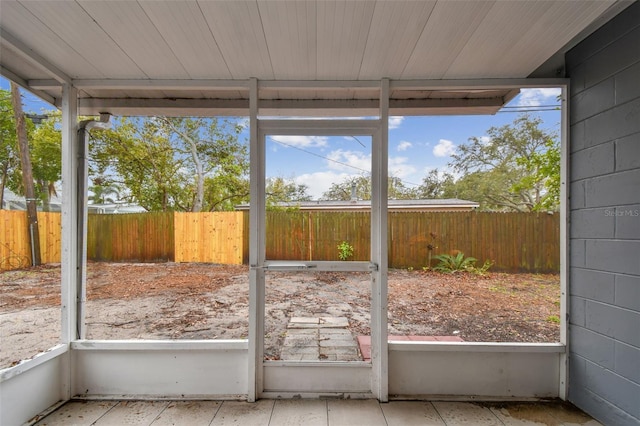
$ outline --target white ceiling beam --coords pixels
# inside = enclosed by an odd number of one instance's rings
[[[81,114],[96,114],[102,112],[111,112],[115,115],[159,114],[163,109],[181,115],[249,115],[249,99],[164,99],[132,98],[128,99],[114,98],[84,98],[79,100]],[[379,100],[375,99],[344,100],[259,100],[260,115],[277,116],[299,115],[304,116],[377,116],[379,108]],[[464,114],[493,114],[503,106],[502,98],[483,99],[390,99],[389,106],[392,115]]]
[[[121,90],[194,90],[196,91],[209,90],[249,91],[249,80],[227,80],[205,79],[137,79],[116,79],[112,80],[104,79],[88,79],[86,80],[74,80],[74,86],[81,90],[98,89]]]
[[[464,79],[442,80],[390,80],[390,90],[407,90],[411,91],[434,90],[477,90],[484,89],[488,90],[493,89],[532,88],[555,87],[560,87],[568,83],[568,79],[556,78],[523,78],[519,79]]]
[[[337,90],[341,89],[356,90],[375,90],[379,88],[380,82],[376,80],[261,80],[259,83],[259,90],[295,90],[299,89],[316,90]]]
[[[248,115],[249,102],[248,99],[233,99],[229,100],[217,99],[127,99],[116,98],[112,99],[98,98],[84,98],[79,100],[79,106],[82,114],[94,114],[102,112],[121,111],[126,111],[126,113],[118,113],[113,115],[124,115],[128,114],[135,115],[137,110],[145,109],[148,110],[159,111],[164,109],[176,111],[183,110],[188,113],[193,113],[200,112],[209,115]]]
[[[16,53],[43,71],[50,75],[56,80],[61,83],[72,85],[72,80],[69,76],[29,47],[21,41],[3,29],[0,33],[0,40],[14,49]]]
[[[34,88],[30,86],[28,81],[25,80],[10,70],[1,65],[0,66],[0,75],[4,76],[18,85],[24,89],[29,91],[43,100],[53,105],[57,104],[56,103],[56,98],[40,90]],[[60,84],[57,85],[60,86]]]
[[[185,79],[163,79],[157,80],[143,79],[72,79],[73,86],[81,90],[97,89],[118,90],[213,90],[248,91],[249,80]],[[420,91],[431,90],[479,90],[525,88],[558,87],[567,84],[568,79],[556,78],[525,78],[521,79],[472,79],[450,80],[390,80],[390,90]],[[284,91],[303,89],[310,90],[376,90],[379,86],[379,81],[369,80],[286,80],[280,81],[270,80],[264,81],[259,81],[259,91],[273,90]],[[53,80],[28,80],[29,87],[39,91],[61,86],[59,81]]]

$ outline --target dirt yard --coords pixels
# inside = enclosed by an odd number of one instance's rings
[[[157,264],[89,263],[86,313],[87,339],[231,339],[246,338],[248,333],[248,297],[249,283],[247,266],[165,263]],[[396,335],[435,335],[458,336],[467,341],[502,342],[555,342],[559,340],[560,291],[558,275],[513,274],[491,273],[483,277],[464,273],[453,275],[419,271],[391,270],[389,274],[389,333]],[[370,334],[370,275],[362,273],[295,272],[291,273],[268,273],[266,287],[266,321],[265,356],[277,360],[289,317],[348,317],[353,336]],[[60,265],[46,265],[37,268],[0,272],[0,368],[8,367],[49,348],[60,341]]]

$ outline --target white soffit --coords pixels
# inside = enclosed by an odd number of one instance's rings
[[[376,111],[380,79],[395,81],[415,80],[430,81],[469,79],[524,79],[557,52],[604,17],[619,12],[631,2],[611,0],[503,1],[268,1],[105,1],[85,0],[71,1],[0,0],[0,72],[57,105],[61,99],[61,82],[70,82],[79,88],[81,114],[109,111],[115,114],[244,114],[248,113],[248,78],[260,80],[260,113],[285,115],[297,110],[303,115],[353,115],[356,109],[361,116]],[[513,88],[437,90],[425,87],[392,88],[390,105],[392,114],[494,113],[517,93]]]

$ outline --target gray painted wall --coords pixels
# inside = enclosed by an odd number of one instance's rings
[[[565,55],[567,75],[571,80],[570,97],[570,214],[569,347],[569,400],[607,425],[640,425],[640,2],[636,2]]]

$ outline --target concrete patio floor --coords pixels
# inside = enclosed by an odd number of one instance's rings
[[[572,425],[587,425],[592,426],[600,424],[571,405],[560,402],[498,403],[394,401],[387,403],[379,403],[375,400],[261,400],[255,403],[236,401],[70,401],[37,422],[37,426],[70,425],[185,425],[189,426],[206,425],[239,425],[246,426],[257,425],[352,426],[407,425]]]

